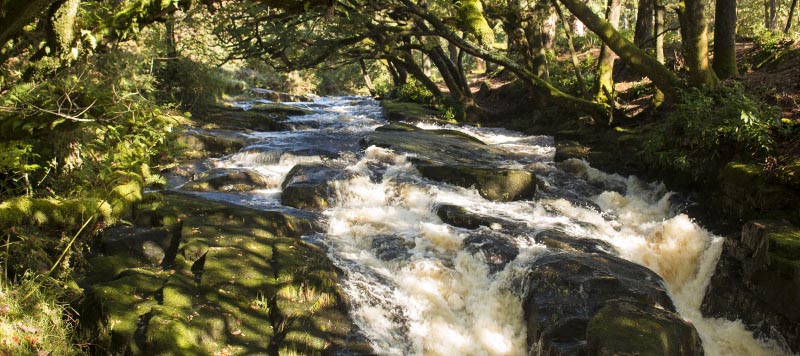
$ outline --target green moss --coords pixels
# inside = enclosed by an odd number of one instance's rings
[[[427,122],[442,123],[453,123],[439,118],[439,112],[432,108],[421,104],[409,102],[402,102],[387,100],[381,102],[385,115],[389,121]]]

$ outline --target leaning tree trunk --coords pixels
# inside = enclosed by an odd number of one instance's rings
[[[363,78],[364,78],[365,84],[371,96],[374,97],[378,94],[377,93],[372,81],[366,64],[364,59],[362,58],[363,59],[359,59],[359,65],[361,69]]]
[[[711,68],[708,57],[708,40],[707,27],[705,17],[703,0],[682,0],[678,6],[678,13],[680,24],[682,28],[683,39],[684,55],[689,73],[689,81],[692,86],[714,86],[718,84],[718,79]]]
[[[623,36],[610,24],[599,17],[581,0],[560,0],[564,5],[621,58],[627,62],[633,69],[649,78],[659,90],[663,91],[668,98],[674,98],[677,94],[676,90],[679,85],[679,81],[676,75],[665,66],[636,46]]]
[[[568,22],[556,0],[553,0],[554,7],[563,25],[566,38],[568,42],[568,47],[570,51],[572,62],[575,73],[579,86],[579,93],[581,96],[588,97],[587,93],[587,89],[583,75],[580,68],[580,62],[577,55],[572,38],[572,29],[569,22]]]
[[[787,20],[786,25],[784,29],[784,33],[787,34],[789,33],[798,2],[798,0],[793,0],[790,6]]]
[[[613,74],[614,62],[617,56],[608,46],[604,44],[601,49],[596,72],[596,78],[593,89],[594,97],[597,102],[607,102],[613,106],[614,85]],[[621,13],[621,0],[608,0],[607,4],[606,19],[612,27],[618,27]]]
[[[736,11],[737,0],[716,0],[716,13],[714,37],[714,47],[713,68],[715,72],[720,79],[726,79],[734,77],[738,75],[736,63],[736,55],[735,40],[737,16]]]

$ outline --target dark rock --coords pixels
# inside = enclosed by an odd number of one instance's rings
[[[104,230],[101,238],[102,252],[106,255],[123,255],[133,257],[139,259],[143,265],[156,266],[160,265],[163,261],[173,243],[173,239],[172,232],[166,228],[153,228],[126,226],[115,226]]]
[[[219,170],[210,172],[204,177],[190,182],[184,185],[182,189],[190,191],[205,192],[243,192],[268,188],[272,185],[267,178],[256,172],[248,170]]]
[[[451,205],[443,205],[437,208],[437,214],[444,222],[453,226],[469,229],[476,229],[481,226],[485,226],[495,230],[504,229],[515,227],[520,224],[503,219],[485,215],[470,212],[462,207]]]
[[[532,198],[536,190],[536,179],[533,173],[521,170],[475,167],[463,165],[423,165],[416,166],[423,177],[463,187],[475,187],[481,196],[489,200],[498,201],[512,201]]]
[[[579,142],[573,141],[561,141],[556,144],[556,151],[554,159],[555,162],[561,162],[568,159],[584,159],[588,158],[591,149],[589,147],[581,145]]]
[[[335,180],[344,178],[345,174],[343,171],[325,166],[321,164],[301,164],[293,167],[287,175],[282,185],[283,190],[281,194],[281,200],[282,204],[300,209],[313,210],[321,210],[330,206],[334,198],[334,193],[332,183]]]
[[[534,238],[537,243],[543,244],[552,249],[557,249],[569,252],[596,253],[616,253],[615,247],[604,241],[590,238],[578,238],[570,236],[562,231],[550,229],[538,232]]]
[[[445,123],[447,122],[438,118],[439,112],[432,108],[417,103],[390,101],[392,100],[383,100],[381,103],[383,110],[384,116],[391,122],[403,121],[413,123]]]
[[[485,263],[489,266],[491,274],[492,273],[502,270],[508,263],[516,258],[520,251],[515,244],[511,236],[501,233],[488,230],[479,230],[470,234],[464,240],[466,250],[474,254],[480,254]]]
[[[727,238],[718,264],[705,295],[701,309],[704,315],[734,320],[739,319],[759,336],[782,341],[794,352],[800,352],[800,311],[796,306],[800,304],[800,256],[797,251],[800,246],[800,230],[782,221],[766,220],[758,220],[745,223],[740,238]]]
[[[375,252],[375,254],[380,260],[389,261],[397,259],[407,258],[410,254],[408,250],[414,247],[413,243],[407,241],[401,237],[389,235],[391,236],[378,236],[372,239],[372,248]]]
[[[364,136],[360,143],[365,148],[373,145],[384,148],[388,148],[405,153],[412,153],[431,161],[443,164],[463,164],[493,166],[506,155],[505,151],[484,144],[478,139],[463,133],[453,134],[451,130],[436,133],[436,130],[424,130],[420,129],[411,131],[391,129],[396,126],[386,125]],[[389,131],[383,131],[388,127]]]
[[[604,354],[602,350],[629,350],[610,341],[605,343],[597,338],[607,335],[630,336],[629,326],[603,330],[605,320],[617,323],[616,318],[629,318],[634,321],[638,335],[627,340],[642,343],[629,345],[634,349],[646,350],[652,340],[660,340],[666,345],[680,345],[681,348],[671,349],[669,354],[702,354],[700,342],[695,329],[678,316],[659,276],[645,267],[604,253],[587,254],[564,253],[546,254],[533,262],[523,283],[527,288],[523,303],[528,332],[528,344],[533,355],[549,355]],[[599,348],[593,351],[589,346]]]

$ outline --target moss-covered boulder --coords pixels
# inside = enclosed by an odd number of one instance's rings
[[[796,203],[800,198],[798,192],[775,182],[763,172],[763,167],[754,163],[730,162],[721,171],[718,178],[720,192],[719,201],[724,213],[746,219],[758,218],[762,216],[769,216],[799,220],[800,216],[796,208]]]
[[[572,355],[581,354],[624,355],[635,349],[647,355],[695,355],[703,353],[696,331],[677,314],[660,277],[649,269],[606,253],[578,253],[556,252],[538,258],[530,267],[523,282],[527,291],[523,301],[524,317],[528,329],[527,342],[533,354],[544,355]],[[623,338],[632,344],[626,346],[621,342]],[[619,340],[603,340],[604,337],[615,337]]]
[[[342,292],[337,286],[338,272],[321,249],[296,238],[312,231],[314,224],[301,217],[279,212],[265,212],[179,195],[168,195],[148,199],[137,214],[137,222],[151,226],[124,229],[104,238],[104,254],[92,259],[96,274],[105,275],[87,279],[89,296],[83,306],[84,326],[99,336],[104,351],[113,354],[146,355],[197,355],[230,354],[266,355],[285,354],[367,354],[371,351],[347,313]],[[137,242],[158,241],[157,232],[172,236],[163,261],[154,266],[149,256],[138,253]]]
[[[778,220],[753,220],[744,224],[740,237],[727,239],[719,262],[705,295],[701,309],[704,315],[727,318],[733,320],[739,319],[755,331],[757,336],[766,337],[770,339],[784,340],[793,352],[800,352],[800,310],[795,306],[800,305],[800,230],[787,222]]]
[[[481,196],[491,201],[512,201],[532,198],[536,191],[536,179],[534,174],[525,170],[475,167],[464,165],[435,165],[424,164],[416,166],[423,177],[463,187],[475,187]]]
[[[218,157],[237,152],[243,148],[246,144],[247,138],[239,133],[227,131],[188,130],[178,136],[177,141],[178,146],[183,150],[184,157],[188,159],[197,159],[211,157]]]
[[[596,313],[589,322],[586,332],[588,354],[602,356],[629,355],[672,355],[676,356],[691,355],[702,355],[703,351],[700,338],[694,327],[675,313],[657,309],[650,309],[644,310],[640,307],[629,302],[621,301],[611,301]]]
[[[202,177],[187,183],[181,188],[185,190],[201,192],[245,192],[260,189],[270,188],[274,183],[264,176],[252,170],[241,169],[239,170],[217,170],[208,172]]]
[[[517,223],[491,216],[484,215],[472,212],[463,207],[452,205],[441,205],[436,210],[437,216],[444,222],[453,226],[469,229],[477,229],[483,226],[496,230],[505,229],[516,227]]]
[[[333,184],[335,180],[343,179],[347,176],[344,171],[326,166],[321,164],[301,164],[293,167],[287,175],[282,184],[281,203],[285,205],[307,210],[322,210],[327,208],[332,204],[334,197],[334,188]]]

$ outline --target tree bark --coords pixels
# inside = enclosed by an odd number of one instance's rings
[[[663,65],[665,63],[664,42],[664,16],[666,9],[663,0],[655,0],[654,4],[655,14],[654,30],[655,34],[655,48],[656,60]],[[655,106],[659,106],[665,101],[664,93],[657,89],[654,95],[654,99],[653,101]]]
[[[597,67],[595,84],[593,89],[595,100],[599,102],[607,102],[611,103],[611,96],[613,96],[614,89],[613,74],[614,62],[617,56],[608,46],[604,44],[601,49]],[[621,11],[621,0],[608,0],[607,4],[606,19],[612,27],[618,27]]]
[[[599,17],[581,0],[560,0],[564,5],[621,58],[627,62],[633,69],[651,79],[655,86],[666,94],[668,98],[674,98],[677,94],[676,89],[680,85],[677,76],[662,64],[629,41],[607,22]]]
[[[784,33],[787,34],[789,33],[793,19],[797,7],[798,1],[799,0],[792,0],[792,2],[789,9],[789,12],[785,28],[784,29]]]
[[[641,49],[649,48],[653,48],[654,24],[654,0],[639,0],[637,11],[637,17],[634,35],[634,44]]]
[[[736,63],[736,45],[735,40],[737,16],[736,11],[737,0],[716,0],[716,13],[714,37],[714,47],[713,68],[717,75],[721,79],[726,79],[734,77],[738,75]]]
[[[48,22],[46,30],[47,40],[53,54],[61,60],[68,61],[71,54],[72,45],[75,38],[75,22],[78,10],[80,4],[80,0],[60,0],[52,4],[48,12]]]
[[[678,6],[678,13],[679,19],[682,29],[683,39],[684,55],[689,73],[689,83],[693,86],[717,86],[718,80],[710,65],[708,55],[708,40],[707,27],[705,17],[703,0],[682,0]]]

